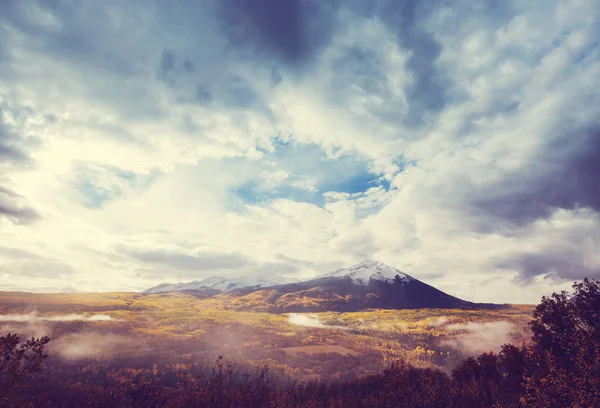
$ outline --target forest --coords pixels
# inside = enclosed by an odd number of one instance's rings
[[[283,367],[255,364],[242,360],[234,361],[219,355],[211,359],[176,362],[152,358],[148,355],[115,358],[111,360],[69,360],[50,353],[53,339],[46,336],[21,339],[18,334],[9,333],[0,337],[0,406],[19,407],[321,407],[600,407],[600,281],[586,279],[573,285],[573,293],[561,292],[544,298],[534,310],[529,325],[531,338],[521,344],[504,344],[498,352],[484,352],[455,363],[453,367],[425,367],[399,358],[388,360],[384,369],[376,373],[365,373],[349,379],[296,378]]]
[[[142,295],[134,293],[38,294],[0,292],[0,333],[18,333],[24,338],[47,336],[53,338],[47,349],[51,357],[80,365],[90,362],[109,365],[119,361],[149,361],[155,364],[210,363],[219,355],[224,356],[227,363],[238,366],[242,363],[254,366],[264,366],[297,380],[346,381],[380,372],[394,361],[403,360],[418,368],[439,368],[448,372],[465,357],[492,350],[498,351],[503,343],[520,344],[531,337],[527,323],[533,311],[532,305],[516,305],[500,309],[412,309],[392,310],[368,309],[357,312],[286,313],[279,314],[221,309],[191,295],[180,293]]]

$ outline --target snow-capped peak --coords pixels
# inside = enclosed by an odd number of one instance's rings
[[[220,292],[229,292],[236,289],[253,287],[260,288],[265,288],[273,286],[302,282],[294,278],[278,276],[272,277],[252,277],[244,276],[236,278],[227,278],[220,276],[212,276],[201,280],[173,284],[167,283],[162,283],[143,292],[145,294],[151,294],[169,292],[203,290],[211,289]],[[329,277],[350,277],[354,283],[367,286],[371,280],[389,283],[395,283],[397,278],[406,283],[415,279],[397,269],[376,261],[364,261],[359,264],[349,268],[340,269],[333,272],[318,276],[314,279]]]
[[[330,277],[350,277],[355,284],[368,285],[370,280],[374,280],[389,283],[393,283],[397,277],[405,283],[415,279],[395,268],[388,266],[381,262],[368,260],[370,261],[364,261],[359,264],[349,268],[343,268],[327,274],[317,276],[315,279]]]

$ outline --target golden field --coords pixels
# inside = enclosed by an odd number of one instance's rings
[[[507,342],[520,343],[529,339],[528,325],[534,306],[516,305],[497,310],[408,309],[404,310],[368,310],[351,313],[330,312],[311,314],[282,314],[229,310],[213,299],[200,299],[184,293],[145,295],[134,293],[41,294],[14,292],[0,292],[0,336],[12,331],[27,336],[51,335],[50,353],[70,361],[94,360],[115,362],[120,359],[142,359],[153,362],[180,363],[214,359],[221,354],[228,361],[242,361],[257,365],[266,365],[296,378],[348,379],[380,371],[393,360],[404,359],[419,367],[438,367],[448,369],[465,356],[491,350],[498,351],[500,345]]]

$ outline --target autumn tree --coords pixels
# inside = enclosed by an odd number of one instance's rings
[[[574,293],[560,292],[544,298],[535,310],[533,319],[530,324],[533,334],[533,344],[529,357],[533,363],[524,375],[525,391],[522,401],[523,406],[549,407],[562,406],[579,407],[600,406],[600,281],[587,279],[573,285]]]
[[[45,345],[51,340],[46,336],[37,339],[33,338],[22,343],[19,335],[9,333],[8,335],[0,337],[0,405],[5,405],[10,401],[9,395],[14,389],[20,385],[23,379],[30,376],[39,371],[42,365],[43,361],[47,356],[44,351]]]

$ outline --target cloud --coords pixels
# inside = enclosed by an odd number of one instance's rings
[[[3,288],[61,290],[67,284],[82,290],[142,290],[163,280],[196,278],[198,274],[253,275],[282,268],[305,278],[369,258],[382,260],[455,295],[476,301],[533,302],[546,293],[567,287],[570,279],[597,275],[597,184],[599,95],[598,3],[592,0],[515,3],[458,1],[446,4],[391,0],[371,2],[259,1],[188,2],[177,4],[107,1],[102,6],[30,0],[0,3],[0,108],[3,114],[0,123],[0,212],[4,240],[16,249],[26,249],[44,259],[1,255]]]
[[[495,322],[477,323],[472,322],[461,324],[453,324],[446,326],[446,330],[455,333],[449,338],[445,339],[440,342],[441,346],[452,348],[466,355],[475,355],[491,351],[499,351],[502,345],[510,342],[512,338],[511,333],[516,327],[511,323],[504,321],[499,321]]]
[[[27,205],[27,200],[22,196],[10,190],[0,186],[0,219],[4,218],[16,224],[27,224],[35,221],[40,218],[40,214]]]
[[[301,65],[311,59],[319,49],[327,43],[334,20],[332,7],[313,1],[293,0],[285,2],[280,2],[276,0],[265,0],[258,3],[246,0],[227,0],[219,3],[217,14],[221,21],[221,27],[233,45],[238,47],[265,54],[274,57],[275,61],[292,65]]]
[[[437,113],[445,106],[449,98],[448,91],[451,86],[450,80],[438,66],[436,62],[441,54],[442,48],[433,35],[426,30],[422,23],[422,19],[430,12],[416,0],[403,1],[390,0],[377,3],[370,11],[378,16],[397,37],[400,46],[410,52],[405,66],[411,77],[410,85],[406,88],[406,97],[409,102],[409,108],[406,113],[405,122],[410,127],[423,125],[426,115],[430,112]]]
[[[541,218],[548,219],[556,209],[578,210],[586,207],[600,212],[600,196],[599,192],[600,182],[596,176],[600,171],[600,130],[570,129],[559,136],[558,140],[543,150],[538,157],[527,164],[531,170],[527,175],[520,169],[509,174],[502,180],[489,186],[482,194],[486,197],[478,200],[475,205],[494,216],[519,224],[526,224]]]
[[[158,177],[158,171],[153,171],[148,174],[140,174],[122,169],[117,167],[104,165],[92,162],[75,162],[73,165],[73,174],[72,187],[77,195],[81,197],[84,206],[97,209],[114,200],[121,199],[134,194],[138,191],[149,188],[154,180]]]
[[[145,249],[133,247],[125,247],[123,252],[135,258],[147,263],[154,264],[160,264],[178,269],[201,271],[206,270],[232,269],[246,265],[247,261],[238,255],[234,254],[222,254],[220,255],[208,253],[199,253],[192,251],[186,253],[177,248],[170,247]]]
[[[0,167],[26,165],[32,160],[27,150],[32,147],[34,137],[21,137],[14,132],[14,127],[9,124],[9,120],[14,120],[6,111],[9,105],[0,104]]]
[[[304,314],[290,313],[288,316],[288,323],[301,326],[314,328],[337,329],[346,330],[349,328],[342,326],[330,325],[326,325],[321,322],[317,314]]]
[[[18,261],[12,261],[0,266],[0,272],[10,275],[25,278],[42,278],[55,279],[66,278],[72,275],[75,271],[70,265],[55,261],[49,260],[44,260],[40,261],[36,260],[22,260]]]
[[[32,278],[64,279],[73,275],[76,271],[69,265],[62,262],[58,259],[20,248],[6,247],[0,249],[0,272],[8,276],[20,277],[25,279]]]
[[[534,223],[531,228],[534,232],[529,235],[537,238],[527,246],[498,260],[496,266],[501,269],[511,269],[519,271],[519,277],[522,282],[529,283],[536,277],[542,277],[546,279],[554,279],[581,280],[586,277],[596,278],[600,277],[600,256],[592,249],[599,245],[600,241],[599,229],[600,223],[598,216],[594,211],[588,209],[575,212],[564,210],[555,212],[551,218]]]
[[[560,277],[572,280],[582,280],[585,278],[595,278],[600,276],[600,265],[596,263],[591,265],[586,262],[586,256],[584,252],[575,248],[562,248],[547,248],[541,253],[535,253],[523,254],[512,259],[499,264],[498,267],[503,268],[513,268],[519,270],[521,274],[525,279],[529,279],[535,276],[543,276],[546,278]]]

